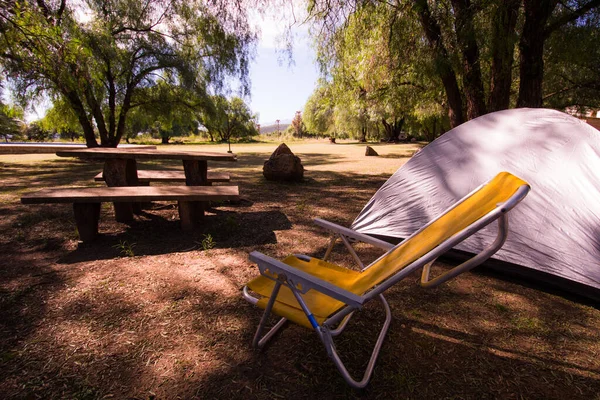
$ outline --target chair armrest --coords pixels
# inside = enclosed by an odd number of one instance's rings
[[[315,224],[320,226],[332,232],[341,234],[349,238],[369,244],[387,251],[394,247],[394,245],[385,241],[375,238],[371,236],[360,233],[356,231],[322,219],[316,218],[314,221]]]
[[[430,280],[430,269],[437,258],[428,263],[423,267],[420,285],[425,288],[434,288],[451,279],[478,266],[487,260],[499,250],[505,242],[508,234],[508,214],[503,212],[498,219],[498,234],[494,242],[478,254],[457,266]],[[499,205],[501,208],[503,205]]]
[[[288,285],[293,284],[300,293],[305,293],[311,289],[315,290],[351,306],[359,308],[367,300],[363,297],[336,286],[331,283],[316,277],[306,272],[297,269],[291,266],[273,258],[256,251],[252,251],[249,256],[250,260],[256,262],[262,275],[270,279],[276,280],[277,276],[284,275],[288,281]]]

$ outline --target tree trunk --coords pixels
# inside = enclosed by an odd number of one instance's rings
[[[452,4],[455,12],[455,26],[458,43],[463,57],[463,83],[466,100],[467,110],[467,119],[473,119],[482,115],[486,114],[485,97],[480,66],[480,57],[473,21],[474,16],[470,0],[452,0]]]
[[[131,98],[133,89],[134,89],[131,83],[128,83],[126,91],[121,108],[115,134],[114,136],[115,140],[115,147],[116,147],[125,133],[126,125],[126,121],[127,115],[131,107]]]
[[[510,104],[510,94],[512,79],[512,68],[514,61],[514,49],[517,37],[515,31],[518,14],[518,10],[521,2],[520,0],[506,0],[498,2],[492,21],[493,26],[492,41],[491,45],[492,57],[490,93],[488,104],[488,111],[491,112],[508,109]]]
[[[569,8],[549,24],[548,22],[558,4],[558,0],[524,0],[525,16],[525,21],[519,45],[520,51],[520,81],[519,96],[516,107],[541,107],[543,100],[542,88],[544,68],[543,56],[545,41],[551,33],[566,24],[574,21],[588,12],[600,6],[600,0],[592,0],[585,3],[577,2],[578,9]]]
[[[382,118],[382,124],[386,133],[388,143],[389,142],[398,142],[400,133],[405,120],[404,117],[399,120],[395,118],[392,124],[388,123],[385,118]]]
[[[361,128],[361,134],[359,138],[359,142],[361,143],[365,143],[367,141],[366,139],[367,131],[365,126],[363,125]]]
[[[464,122],[462,98],[454,70],[452,69],[447,50],[443,43],[440,26],[430,12],[427,0],[415,0],[415,9],[418,15],[432,51],[437,72],[441,79],[446,92],[448,102],[450,123],[452,128],[456,127]]]
[[[525,21],[519,45],[520,53],[520,80],[519,95],[517,103],[517,107],[527,107],[538,108],[542,106],[542,87],[544,68],[543,54],[546,35],[545,30],[548,19],[552,13],[557,4],[557,0],[524,0],[525,17]]]
[[[71,106],[77,117],[79,122],[82,127],[86,144],[88,148],[94,147],[98,147],[93,126],[90,120],[89,120],[83,104],[79,98],[76,93],[67,90],[63,90],[63,93]]]
[[[106,147],[115,147],[110,145],[110,140],[106,126],[103,113],[101,104],[99,103],[94,94],[91,87],[91,83],[88,83],[88,87],[85,88],[84,93],[87,103],[91,110],[92,115],[96,123],[97,128],[100,136],[101,142],[101,146]]]
[[[384,128],[385,133],[388,140],[388,142],[391,138],[392,133],[392,129],[391,125],[387,122],[385,118],[381,118],[383,119],[381,121]]]
[[[425,137],[426,141],[431,142],[436,139],[437,127],[437,119],[433,117],[431,131],[429,128],[426,121],[423,125],[423,129],[425,134]]]

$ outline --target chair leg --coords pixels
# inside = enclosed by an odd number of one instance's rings
[[[345,328],[349,322],[354,312],[351,312],[351,313],[347,315],[337,327],[337,328],[328,330],[333,337],[337,336],[342,333]]]
[[[375,364],[391,322],[391,311],[389,305],[381,293],[379,296],[386,313],[386,318],[383,326],[380,332],[369,361],[361,381],[357,381],[352,378],[345,366],[339,357],[332,339],[332,333],[340,329],[340,327],[334,331],[330,331],[326,326],[323,327],[321,336],[329,356],[332,360],[347,383],[354,388],[364,388],[368,384],[374,369]]]
[[[284,324],[287,320],[286,318],[282,318],[262,337],[262,333],[265,327],[281,286],[281,282],[277,281],[274,287],[258,327],[253,340],[253,347],[259,348],[263,348],[266,344],[274,335]]]
[[[327,261],[333,249],[338,237],[337,236],[336,234],[332,234],[327,248],[324,256],[322,260],[325,261]]]
[[[260,336],[264,328],[264,324],[259,325],[253,341],[253,345],[255,348],[262,349],[269,341],[280,329],[287,321],[287,319],[282,317],[264,336]]]

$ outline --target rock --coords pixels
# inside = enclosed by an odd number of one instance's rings
[[[270,157],[271,158],[284,154],[294,155],[293,154],[293,153],[288,146],[284,143],[282,143],[282,144],[278,146],[276,150],[274,151]]]
[[[365,156],[378,156],[378,154],[372,147],[368,146],[366,146],[366,149]]]
[[[299,181],[303,179],[304,170],[300,158],[294,155],[287,145],[281,144],[264,164],[263,169],[263,175],[267,180],[278,181]]]

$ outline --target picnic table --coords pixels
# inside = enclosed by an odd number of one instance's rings
[[[140,186],[137,170],[137,160],[181,160],[183,164],[186,186],[206,186],[210,184],[207,178],[208,166],[208,161],[237,161],[237,155],[229,153],[182,151],[170,152],[153,149],[92,148],[56,151],[56,155],[62,157],[74,157],[82,159],[104,160],[103,177],[108,187]],[[133,220],[133,214],[134,208],[132,203],[114,203],[116,221],[125,222]],[[203,216],[207,201],[189,202],[193,215]]]

